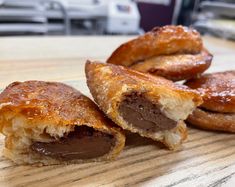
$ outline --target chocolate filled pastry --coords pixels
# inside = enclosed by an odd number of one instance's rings
[[[0,130],[5,136],[5,144],[4,155],[18,164],[32,164],[41,165],[78,163],[92,161],[110,160],[116,157],[124,147],[125,137],[120,128],[116,126],[113,122],[104,116],[103,112],[99,110],[97,106],[87,97],[83,95],[78,91],[71,87],[61,83],[37,81],[28,81],[24,82],[15,82],[9,85],[0,95]]]
[[[95,62],[94,63],[87,61],[85,72],[86,70],[87,83],[93,97],[96,102],[106,115],[122,128],[141,135],[142,136],[151,138],[154,140],[163,142],[163,143],[172,150],[182,143],[182,141],[186,139],[187,133],[185,123],[183,122],[187,117],[202,101],[200,95],[184,86],[175,84],[171,81],[161,77],[153,76],[139,72],[120,66]]]
[[[154,28],[153,30],[135,39],[123,44],[114,51],[107,61],[109,63],[125,66],[143,72],[161,76],[171,80],[176,81],[188,79],[199,75],[209,68],[212,60],[212,56],[203,46],[202,40],[199,33],[194,29],[181,26],[175,26],[167,26]]]
[[[211,130],[215,130],[231,132],[235,132],[235,71],[227,71],[225,72],[221,72],[209,74],[206,74],[199,78],[195,78],[184,83],[191,88],[197,90],[201,95],[203,99],[203,104],[194,111],[192,115],[191,114],[187,120],[190,124],[205,129]]]

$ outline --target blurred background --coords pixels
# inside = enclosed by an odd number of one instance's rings
[[[0,36],[7,36],[56,35],[121,35],[141,34],[152,29],[155,26],[160,26],[170,24],[179,24],[196,27],[202,34],[209,34],[228,39],[235,39],[235,0],[146,0],[0,0]]]

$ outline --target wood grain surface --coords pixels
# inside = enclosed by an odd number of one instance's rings
[[[213,132],[203,131],[189,127],[189,137],[181,149],[173,152],[165,149],[159,144],[134,134],[127,135],[127,143],[125,149],[115,161],[72,165],[62,165],[41,167],[23,166],[18,166],[3,157],[0,151],[0,186],[33,186],[37,187],[42,186],[184,186],[188,187],[195,186],[208,186],[213,187],[222,186],[231,187],[235,186],[235,134]],[[73,86],[81,91],[86,95],[90,96],[86,83],[84,75],[84,63],[86,59],[97,60],[105,60],[112,51],[119,45],[130,37],[42,37],[0,38],[0,90],[4,89],[8,84],[14,81],[35,80],[61,81]],[[214,60],[210,69],[208,72],[212,72],[235,69],[235,43],[206,36],[204,39],[205,46],[214,54]],[[4,145],[4,137],[0,135],[0,150]]]

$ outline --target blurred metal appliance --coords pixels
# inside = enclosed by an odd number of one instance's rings
[[[194,15],[195,18],[193,26],[197,28],[200,32],[205,33],[213,34],[213,35],[228,39],[232,39],[235,40],[235,1],[203,1],[197,6],[201,10],[198,14],[198,10],[195,11]]]
[[[90,22],[90,28],[94,34],[101,33],[99,34],[110,33],[117,33],[121,34],[134,33],[138,33],[139,29],[140,15],[136,3],[130,0],[57,0],[64,6],[67,12],[68,19],[71,21],[83,21],[88,27]],[[58,19],[62,17],[61,12],[58,12],[55,8],[47,11],[47,17],[50,19]],[[101,32],[97,32],[98,29]]]
[[[120,33],[118,34],[138,33],[139,31],[140,16],[136,3],[132,1],[124,0],[118,0],[120,1],[114,0],[110,0],[108,4],[107,22],[106,27],[106,32],[109,33]]]
[[[104,28],[107,12],[107,4],[108,0],[54,0],[54,2],[58,2],[60,4],[51,4],[51,5],[47,7],[46,15],[47,19],[48,17],[49,23],[53,23],[55,21],[57,22],[66,17],[67,23],[67,33],[74,34],[100,34],[104,33]],[[60,11],[61,7],[62,5],[65,15],[64,13]],[[85,28],[80,28],[81,26]]]
[[[35,34],[46,34],[51,31],[57,31],[61,32],[68,33],[69,22],[66,19],[66,11],[64,11],[63,7],[58,1],[52,0],[36,0],[32,1],[28,0],[0,0],[0,34],[2,35]],[[64,18],[64,22],[61,24],[49,24],[48,19],[46,15],[46,9],[51,3],[55,4],[60,7],[59,11],[62,13],[62,18]]]
[[[2,0],[0,3],[0,33],[3,34],[11,34],[30,33],[43,34],[47,32],[47,25],[46,27],[47,20],[43,13],[43,8],[38,1],[29,1],[23,0],[25,1],[9,0]]]
[[[24,34],[28,33],[32,34],[53,34],[61,31],[68,35],[71,34],[94,34],[115,33],[120,34],[135,33],[139,33],[139,26],[140,16],[135,2],[128,0],[33,0],[35,1],[27,0],[0,0],[0,33],[13,34],[17,34],[21,33]],[[72,32],[73,28],[77,28],[81,26],[81,21],[85,31]]]

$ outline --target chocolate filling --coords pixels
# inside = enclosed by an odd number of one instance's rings
[[[159,106],[151,103],[151,102],[142,95],[137,93],[133,93],[131,94],[126,96],[126,97],[121,103],[119,109],[120,114],[121,114],[124,119],[125,120],[133,126],[139,129],[150,132],[156,132],[162,130],[168,130],[173,128],[176,127],[177,123],[171,119],[170,119],[164,115],[161,111]]]
[[[97,131],[90,127],[86,126],[76,126],[74,131],[68,134],[68,136],[61,139],[60,140],[47,143],[41,142],[36,142],[31,145],[31,150],[38,153],[42,155],[48,156],[53,158],[66,161],[70,160],[79,159],[90,159],[99,157],[104,155],[110,151],[113,147],[115,143],[115,138],[111,135],[107,134]]]

